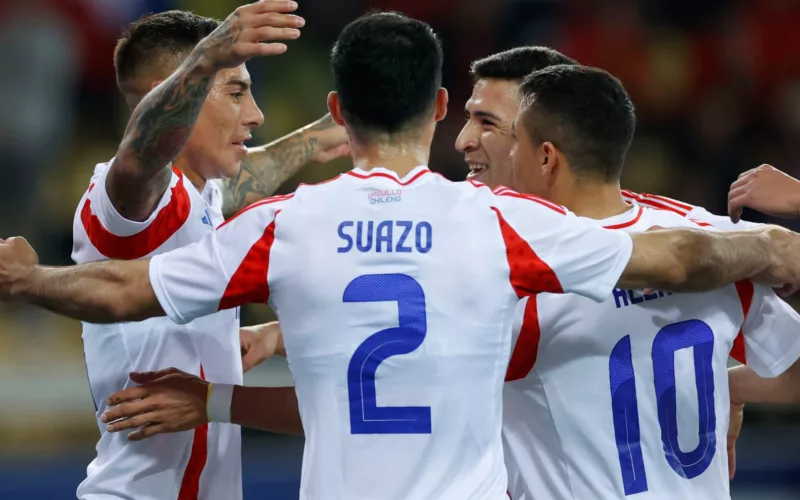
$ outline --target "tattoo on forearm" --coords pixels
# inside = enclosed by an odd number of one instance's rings
[[[126,171],[137,173],[133,179],[136,185],[117,190],[118,208],[136,210],[134,206],[125,207],[124,201],[148,204],[165,189],[170,177],[168,166],[179,154],[190,136],[217,72],[208,67],[215,58],[213,52],[227,51],[238,39],[241,29],[237,23],[226,22],[193,51],[181,67],[168,79],[144,98],[134,111],[117,156],[125,164]]]
[[[307,164],[318,151],[320,137],[319,132],[326,131],[336,126],[331,117],[327,116],[311,126],[256,150],[250,152],[242,162],[239,174],[225,181],[227,196],[225,210],[226,214],[232,214],[251,203],[272,195],[287,180]]]

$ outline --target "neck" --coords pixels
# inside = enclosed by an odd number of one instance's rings
[[[374,144],[360,144],[352,139],[351,147],[355,167],[367,171],[380,167],[393,171],[400,177],[404,177],[415,168],[422,165],[428,166],[430,150],[430,144],[424,145],[424,141]]]
[[[207,179],[200,174],[195,170],[189,167],[188,162],[186,159],[185,155],[179,155],[173,162],[173,166],[181,171],[184,175],[194,186],[198,192],[202,192],[205,187]]]
[[[607,183],[598,184],[584,183],[575,183],[567,192],[562,194],[556,202],[562,204],[576,215],[599,220],[621,214],[631,208],[622,198],[619,180]]]

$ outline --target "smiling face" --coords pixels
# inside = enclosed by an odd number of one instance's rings
[[[250,76],[245,65],[229,69],[220,72],[208,96],[188,141],[180,155],[186,156],[189,166],[204,178],[227,178],[236,175],[247,150],[244,143],[251,138],[251,130],[263,125],[264,117],[254,100],[251,90]]]
[[[513,171],[510,156],[511,149],[514,143],[512,127],[520,106],[520,98],[517,81],[497,79],[479,79],[474,86],[472,95],[465,105],[465,111],[467,120],[456,141],[456,149],[464,154],[464,159],[470,169],[468,177],[494,187],[499,185],[513,186]]]

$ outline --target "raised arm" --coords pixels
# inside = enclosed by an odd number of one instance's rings
[[[300,35],[297,30],[285,27],[299,26],[297,17],[279,14],[296,10],[296,3],[285,1],[266,1],[240,7],[213,32],[199,43],[179,69],[147,95],[134,110],[106,179],[106,186],[111,202],[121,215],[131,220],[142,221],[148,218],[157,205],[158,201],[168,186],[170,178],[170,162],[180,153],[188,139],[214,80],[220,69],[237,67],[253,56],[278,54],[287,50],[284,44],[258,43],[264,40],[291,39]]]
[[[739,231],[714,232],[691,229],[675,229],[632,234],[633,244],[632,255],[618,282],[618,286],[631,289],[653,288],[679,292],[706,291],[744,279],[755,278],[771,284],[800,283],[800,235],[777,226],[764,226],[759,228]]]
[[[231,178],[220,181],[224,195],[223,213],[229,217],[248,205],[261,199],[273,195],[280,186],[311,161],[325,162],[349,154],[348,136],[344,128],[335,124],[328,113],[324,117],[309,125],[264,146],[249,149],[238,174]]]

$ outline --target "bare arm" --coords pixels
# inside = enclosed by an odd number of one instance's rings
[[[228,218],[246,206],[263,198],[273,195],[280,186],[312,160],[325,161],[347,153],[347,134],[343,128],[335,124],[329,114],[307,126],[264,146],[249,149],[237,175],[222,182],[224,199],[223,212]]]
[[[137,321],[165,315],[150,284],[148,269],[149,259],[134,261],[108,261],[68,267],[49,267],[37,266],[28,268],[19,274],[11,288],[11,299],[26,301],[63,315],[93,323],[112,323],[126,321]]]
[[[102,421],[108,423],[109,432],[133,430],[128,436],[131,441],[138,441],[158,434],[186,431],[208,423],[208,405],[209,382],[174,368],[155,372],[131,373],[131,381],[141,385],[129,387],[110,396],[107,401],[108,408],[102,416]],[[247,387],[238,385],[233,387],[230,412],[231,422],[244,426],[284,434],[304,434],[294,387]]]
[[[231,422],[246,427],[287,434],[303,435],[303,428],[294,387],[251,387],[238,385],[234,387],[231,409]]]
[[[147,220],[169,183],[170,174],[169,164],[182,150],[190,135],[216,76],[220,70],[238,66],[254,56],[279,54],[285,51],[285,44],[260,43],[265,40],[293,39],[299,37],[299,31],[293,28],[302,26],[302,19],[282,13],[294,11],[297,4],[277,1],[264,2],[260,1],[237,9],[214,31],[197,45],[177,71],[146,96],[134,110],[106,180],[106,187],[113,205],[122,216],[135,221]]]
[[[181,151],[191,133],[217,72],[208,62],[202,46],[198,46],[180,68],[145,97],[134,111],[106,179],[106,187],[109,197],[115,208],[123,217],[137,221],[147,220],[168,186],[171,175],[170,163]],[[210,36],[223,37],[235,36],[228,29]]]
[[[620,287],[633,289],[654,288],[679,292],[707,291],[740,280],[767,274],[774,278],[773,272],[794,271],[788,268],[780,269],[789,255],[784,247],[787,242],[796,245],[796,240],[785,230],[776,231],[766,227],[744,231],[712,232],[689,229],[676,229],[633,234],[633,254],[618,283]]]
[[[743,365],[728,369],[731,401],[736,404],[800,404],[800,360],[784,373],[774,378],[762,378],[753,369]]]

